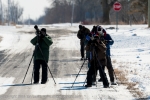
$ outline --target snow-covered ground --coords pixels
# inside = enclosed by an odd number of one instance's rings
[[[127,25],[120,25],[118,26],[119,30],[116,31],[116,29],[108,29],[111,27],[117,27],[114,25],[100,25],[103,27],[106,29],[107,29],[107,33],[108,33],[111,35],[115,42],[114,41],[114,45],[111,46],[112,61],[114,61],[117,63],[113,63],[113,67],[116,69],[121,69],[122,71],[126,70],[126,77],[127,77],[129,82],[137,83],[138,84],[134,87],[137,88],[145,95],[143,97],[149,98],[150,100],[150,74],[149,76],[150,70],[150,29],[147,28],[147,25],[131,25],[133,26]],[[71,49],[73,45],[76,45],[76,49],[79,50],[79,43],[73,44],[70,46],[67,45],[67,42],[62,38],[61,37],[62,41],[60,43],[60,47],[62,42],[66,42],[66,47],[62,46],[62,48],[67,49],[68,49],[68,47]],[[69,30],[75,31],[75,33],[78,29],[78,24],[75,24],[71,27],[67,28]],[[70,24],[55,24],[51,26],[60,27],[66,28],[67,27],[65,26],[70,26]],[[92,29],[92,26],[90,25],[84,25],[90,29]],[[72,38],[72,36],[69,36],[71,37],[67,39],[73,39],[76,41],[77,38]],[[123,69],[122,67],[123,65]]]
[[[118,64],[114,64],[115,69],[116,68],[119,68],[123,70],[127,70],[126,77],[128,77],[129,81],[129,82],[133,82],[138,84],[134,87],[137,88],[144,93],[144,96],[148,97],[150,100],[150,74],[149,76],[150,70],[150,33],[150,29],[147,28],[147,25],[138,25],[130,26],[132,27],[121,25],[123,26],[119,26],[119,30],[120,31],[116,32],[112,30],[108,30],[108,33],[110,33],[115,42],[113,46],[112,47],[112,59],[117,61]],[[124,65],[123,68],[120,66]]]
[[[131,25],[133,26],[125,25],[119,25],[119,31],[118,29],[117,33],[115,29],[111,30],[106,28],[113,27],[117,27],[114,25],[103,25],[101,26],[107,29],[106,31],[112,36],[112,37],[115,42],[114,41],[114,45],[111,46],[111,52],[112,56],[113,66],[115,69],[119,69],[126,73],[125,75],[129,82],[133,82],[136,83],[135,88],[137,88],[144,94],[143,97],[144,98],[150,99],[150,61],[150,29],[147,28],[147,25]],[[0,26],[0,36],[2,37],[3,41],[1,41],[0,46],[0,51],[3,50],[11,49],[12,45],[14,50],[10,50],[10,53],[16,52],[21,53],[26,47],[26,49],[30,48],[31,44],[26,42],[27,41],[28,41],[33,37],[29,37],[32,36],[28,34],[24,34],[18,35],[17,31],[21,31],[20,32],[25,30],[34,31],[33,26],[27,27],[29,26],[25,26],[22,28],[17,29],[16,27],[14,27]],[[76,38],[76,34],[71,34],[70,36],[66,37],[60,37],[59,41],[56,46],[69,50],[79,50],[80,48],[79,44],[79,40],[80,39]],[[67,29],[77,33],[78,30],[78,25],[80,24],[73,24],[72,28],[69,24],[54,24],[52,25],[43,25],[44,28],[44,26],[52,29],[54,28],[63,29]],[[13,44],[18,41],[16,37],[20,36],[18,37],[20,37],[19,43],[17,45]],[[92,25],[84,25],[87,27],[91,30],[92,29]],[[71,43],[73,44],[68,43],[67,40],[72,40],[76,41]],[[11,78],[7,81],[13,81],[13,78]],[[119,95],[115,94],[113,95],[115,95],[117,99]],[[5,80],[2,78],[0,78],[0,80]],[[39,93],[33,92],[37,95]],[[61,45],[65,43],[67,45]],[[22,49],[18,49],[16,48],[21,48]],[[33,88],[36,87],[35,85]]]
[[[148,98],[150,99],[150,74],[149,76],[150,70],[150,29],[146,28],[149,26],[145,25],[131,25],[133,26],[127,25],[120,25],[118,26],[119,30],[116,31],[116,29],[108,29],[111,27],[117,27],[114,25],[100,25],[106,29],[107,33],[109,33],[112,37],[115,42],[114,43],[111,47],[111,53],[112,61],[114,61],[116,62],[112,64],[115,69],[119,69],[125,72],[126,78],[128,78],[128,81],[131,82],[136,83],[135,87],[133,88],[137,88],[143,93],[143,97]],[[69,28],[69,30],[76,31],[78,30],[78,27],[74,27],[76,26],[75,24],[73,27]],[[90,25],[84,25],[90,29],[92,29],[92,26]],[[75,49],[79,49],[80,48],[79,46],[75,44],[77,48]],[[71,35],[69,39],[73,39],[71,37]],[[66,49],[67,48],[62,47],[62,48]],[[57,25],[60,26],[62,25]],[[56,24],[55,26],[57,26]],[[77,41],[76,39],[75,41]],[[67,47],[69,47],[68,45]]]

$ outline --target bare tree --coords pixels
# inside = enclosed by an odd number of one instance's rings
[[[131,15],[141,13],[139,14],[144,16],[146,20],[145,19],[145,23],[147,23],[148,15],[148,0],[133,0],[135,1],[131,1],[131,7],[130,14],[133,14]],[[134,18],[133,16],[134,20],[136,20],[135,15]]]
[[[110,24],[110,20],[109,17],[110,11],[113,6],[113,4],[118,0],[102,0],[101,5],[102,3],[103,11],[103,23],[108,24]]]
[[[71,2],[67,2],[67,0],[55,0],[52,5],[54,7],[50,8],[47,8],[45,12],[46,13],[45,20],[46,23],[57,23],[70,22],[71,20],[71,9],[72,7]]]
[[[23,8],[21,8],[18,3],[19,2],[15,3],[14,1],[11,1],[10,10],[10,17],[11,15],[10,19],[13,23],[17,23],[19,18],[22,16],[23,12]]]
[[[76,22],[83,21],[81,22],[88,21],[95,22],[97,23],[110,24],[115,21],[116,17],[116,12],[111,8],[113,8],[113,4],[117,1],[121,3],[122,7],[121,11],[118,12],[118,21],[123,23],[126,24],[130,23],[130,19],[133,21],[131,22],[137,23],[143,20],[147,21],[147,0],[130,0],[130,2],[127,0],[74,0],[75,4],[74,5],[74,14],[73,19],[74,17],[74,22]],[[52,8],[47,8],[45,18],[47,23],[53,23],[66,22],[70,22],[71,17],[72,7],[71,0],[54,0]],[[131,6],[130,8],[129,10],[129,6]]]

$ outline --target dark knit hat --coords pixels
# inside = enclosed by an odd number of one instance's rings
[[[46,33],[46,29],[44,28],[43,28],[40,30]]]
[[[81,25],[79,25],[79,29],[82,29],[84,27]]]

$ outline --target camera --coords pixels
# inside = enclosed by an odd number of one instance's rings
[[[38,37],[41,33],[41,32],[36,24],[34,27],[36,31],[36,35],[38,35]]]

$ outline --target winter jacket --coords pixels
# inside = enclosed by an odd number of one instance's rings
[[[46,35],[45,37],[39,39],[39,47],[38,46],[35,50],[34,56],[34,60],[46,60],[46,62],[48,62],[49,56],[49,48],[52,44],[53,42],[50,36]],[[37,43],[37,36],[33,38],[30,42],[34,45],[38,44]],[[41,50],[39,49],[40,46]],[[43,53],[43,55],[41,54]],[[42,53],[41,52],[42,50]]]
[[[107,49],[106,50],[106,54],[107,56],[111,56],[110,49],[110,45],[113,45],[114,41],[109,34],[105,34],[104,37],[104,38],[107,42],[106,45]]]
[[[98,42],[100,43],[94,43],[96,55],[97,55],[98,59],[102,65],[102,66],[106,66],[107,62],[106,57],[106,47],[104,43],[102,42]],[[91,59],[90,57],[91,61],[95,60],[97,60],[93,58],[95,58],[94,55],[95,57],[93,45],[90,43],[88,43],[85,48],[86,50],[90,52],[90,55]]]
[[[77,36],[80,40],[80,43],[81,45],[84,44],[86,35],[90,33],[90,30],[88,28],[84,27],[84,29],[78,31]]]

